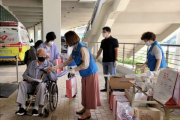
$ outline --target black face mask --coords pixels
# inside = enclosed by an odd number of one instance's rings
[[[38,59],[40,62],[44,62],[46,58],[44,57],[38,57]]]

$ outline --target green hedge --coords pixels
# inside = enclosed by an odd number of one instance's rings
[[[124,61],[125,64],[131,64],[132,66],[133,60],[131,59],[129,59],[125,58]],[[123,63],[123,59],[121,58],[119,58],[118,61],[119,63]],[[134,60],[134,63],[134,64],[139,63],[137,60]]]

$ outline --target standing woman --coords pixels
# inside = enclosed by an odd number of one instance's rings
[[[143,67],[148,66],[151,72],[152,71],[157,71],[161,68],[167,67],[166,61],[165,59],[163,50],[161,46],[156,40],[156,35],[152,32],[146,32],[142,35],[141,40],[143,40],[147,46],[151,46],[147,54],[147,60],[143,66]]]
[[[66,42],[69,47],[74,46],[72,53],[67,61],[58,66],[60,68],[61,68],[68,65],[74,60],[77,66],[70,71],[70,73],[75,74],[76,71],[79,71],[80,75],[82,78],[82,106],[85,107],[81,110],[76,112],[76,114],[78,114],[83,115],[78,118],[79,120],[83,120],[91,117],[90,109],[95,109],[98,107],[96,106],[101,106],[100,97],[99,85],[98,74],[98,68],[96,63],[88,47],[80,42],[79,43],[80,39],[77,34],[73,31],[70,31],[65,34],[65,36]],[[53,69],[58,67],[57,66],[53,68]]]
[[[49,32],[48,34],[47,32],[46,38],[46,42],[45,42],[40,45],[40,49],[41,48],[45,49],[47,55],[46,56],[47,59],[51,60],[51,61],[55,59],[59,59],[60,57],[60,55],[57,47],[55,43],[54,45],[54,42],[56,38],[56,36],[54,32]]]

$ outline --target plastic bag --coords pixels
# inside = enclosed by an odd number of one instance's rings
[[[136,93],[135,96],[135,101],[141,100],[142,101],[147,101],[147,96],[142,93]],[[146,107],[146,104],[144,103],[135,103],[134,106],[137,107]]]

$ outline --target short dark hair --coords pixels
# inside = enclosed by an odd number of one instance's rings
[[[56,39],[56,36],[54,32],[51,32],[47,33],[46,37],[46,41],[47,43]]]
[[[64,36],[66,40],[66,43],[70,46],[72,46],[78,43],[80,40],[79,36],[73,31],[69,31],[67,32],[66,32]]]
[[[44,42],[42,40],[38,40],[35,44],[34,48],[35,46],[36,50],[38,46]]]
[[[103,27],[102,30],[106,30],[107,32],[111,32],[111,28],[106,26],[107,27]]]
[[[152,32],[147,32],[143,33],[143,35],[141,36],[141,40],[151,40],[155,41],[156,39],[156,35]]]

